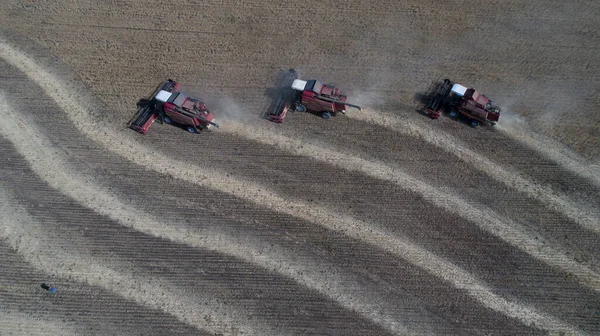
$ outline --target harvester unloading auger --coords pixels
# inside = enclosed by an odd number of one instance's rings
[[[201,100],[187,96],[180,91],[180,87],[178,83],[169,78],[158,87],[149,99],[141,99],[138,103],[138,110],[136,114],[129,123],[129,127],[143,134],[146,133],[154,121],[157,120],[161,123],[173,124],[185,128],[190,132],[195,133],[205,129],[209,129],[213,126],[218,128],[220,126],[215,123],[214,115],[209,111]]]
[[[348,106],[361,110],[360,106],[348,103],[347,98],[339,89],[316,80],[309,80],[305,81],[298,78],[298,74],[293,68],[287,72],[281,84],[280,91],[276,101],[268,115],[267,118],[273,122],[282,123],[288,111],[293,111],[304,112],[308,111],[320,114],[323,118],[327,119],[337,114],[337,112],[345,113]]]
[[[451,117],[455,118],[461,116],[467,119],[474,128],[481,123],[488,123],[493,126],[499,121],[501,110],[498,106],[494,105],[485,95],[480,94],[477,90],[463,86],[446,79],[437,85],[434,95],[426,108],[426,114],[433,119],[438,119],[442,111],[446,110]]]

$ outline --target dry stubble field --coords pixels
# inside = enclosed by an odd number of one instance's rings
[[[0,35],[1,190],[0,327],[3,334],[217,335],[558,334],[594,334],[600,332],[600,194],[599,89],[600,7],[596,2],[464,1],[329,1],[289,3],[274,1],[6,1],[0,2]],[[293,67],[305,77],[315,77],[347,89],[366,108],[328,121],[296,113],[278,126],[261,119],[279,70]],[[206,99],[224,128],[220,131],[193,136],[174,127],[155,125],[145,137],[125,128],[137,101],[167,77],[179,80],[188,91]],[[425,92],[433,80],[446,77],[481,89],[506,110],[499,128],[473,128],[447,118],[432,121],[419,114],[418,94]],[[59,286],[54,296],[38,287],[42,281]]]

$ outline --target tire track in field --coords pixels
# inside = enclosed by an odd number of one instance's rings
[[[545,330],[562,331],[566,330],[573,331],[573,327],[546,314],[538,312],[533,308],[509,301],[493,293],[491,289],[464,270],[408,241],[393,237],[383,231],[372,228],[369,224],[339,213],[332,213],[329,209],[300,201],[282,197],[267,190],[263,186],[238,180],[206,167],[199,167],[164,156],[137,144],[126,134],[121,134],[102,126],[89,123],[92,117],[90,112],[95,110],[94,106],[76,95],[83,93],[74,89],[70,92],[60,80],[27,56],[2,41],[0,45],[0,53],[5,60],[22,71],[30,78],[41,86],[48,96],[55,100],[79,130],[107,149],[137,164],[190,183],[227,193],[255,204],[321,225],[332,230],[341,232],[352,238],[371,244],[396,255],[438,277],[451,283],[457,288],[464,291],[488,308],[510,317],[518,319],[527,325],[532,325]]]
[[[583,162],[583,159],[571,151],[564,145],[552,139],[544,137],[538,134],[528,132],[518,125],[513,123],[509,127],[498,124],[496,128],[511,138],[516,140],[524,144],[531,149],[538,152],[567,170],[576,175],[592,182],[595,186],[600,187],[600,167],[593,168]]]
[[[14,311],[2,310],[0,313],[0,328],[11,335],[21,335],[34,336],[38,335],[42,336],[53,335],[74,335],[72,336],[84,334],[83,332],[74,328],[68,324],[63,322],[59,319],[44,319],[32,316],[32,315]]]
[[[416,137],[428,143],[440,148],[473,166],[498,181],[546,205],[550,208],[564,215],[582,227],[600,235],[600,218],[594,210],[576,204],[564,195],[559,194],[548,187],[540,186],[508,168],[503,167],[469,149],[453,136],[428,127],[418,125],[410,120],[402,119],[389,114],[378,114],[365,108],[361,114],[348,114],[349,117],[357,120],[369,122],[373,124],[385,127],[393,131],[400,132],[405,135]]]
[[[425,200],[465,219],[509,244],[550,265],[564,270],[578,277],[582,283],[600,292],[600,276],[590,269],[567,256],[566,251],[543,240],[537,239],[525,231],[523,227],[514,221],[503,218],[492,210],[481,205],[477,206],[449,192],[445,192],[413,177],[405,173],[401,169],[390,166],[382,162],[364,159],[343,153],[340,149],[331,148],[325,144],[312,144],[309,139],[297,140],[269,131],[257,124],[253,124],[250,131],[247,124],[243,124],[230,120],[223,128],[223,130],[256,142],[267,145],[273,145],[296,155],[306,156],[346,170],[355,171],[382,180],[388,181],[423,196]]]
[[[278,335],[279,333],[257,326],[247,327],[251,323],[247,321],[243,313],[234,312],[227,308],[195,302],[190,296],[179,290],[171,289],[168,283],[147,277],[141,278],[137,276],[105,266],[106,261],[100,261],[90,255],[75,254],[72,250],[59,256],[55,253],[48,254],[47,251],[57,252],[52,242],[62,238],[54,237],[51,231],[42,230],[41,226],[11,199],[10,195],[5,191],[0,191],[0,209],[3,215],[0,219],[1,229],[0,235],[28,262],[36,269],[49,274],[55,274],[62,278],[73,279],[77,281],[104,288],[123,297],[131,299],[142,305],[161,310],[175,317],[184,323],[204,331],[215,333],[230,334],[232,330],[239,330],[252,334],[261,334]]]
[[[0,126],[1,133],[11,141],[18,151],[29,163],[36,174],[53,188],[92,210],[125,226],[147,234],[186,244],[196,248],[204,248],[231,255],[267,269],[273,269],[282,274],[291,278],[296,282],[308,287],[333,300],[345,308],[355,312],[395,333],[408,334],[412,332],[404,326],[398,317],[391,313],[397,305],[374,293],[364,293],[360,284],[334,265],[307,259],[299,264],[300,257],[292,252],[272,247],[256,248],[269,246],[268,242],[253,240],[248,237],[241,238],[207,230],[198,233],[188,229],[181,229],[182,225],[166,225],[135,207],[121,202],[117,196],[91,181],[91,177],[86,177],[70,169],[68,164],[62,159],[60,151],[49,145],[50,141],[44,138],[34,126],[21,121],[9,112],[13,109],[5,103],[5,99],[0,94],[0,114],[3,118],[3,122]],[[418,324],[421,333],[424,326]]]

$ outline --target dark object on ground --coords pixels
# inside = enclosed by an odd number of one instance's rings
[[[47,284],[43,283],[41,284],[41,288],[42,288],[52,293],[54,293],[58,290],[54,287],[48,286]]]

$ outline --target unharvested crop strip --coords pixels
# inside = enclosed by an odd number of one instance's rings
[[[62,109],[80,131],[109,150],[122,156],[137,164],[190,183],[227,193],[250,202],[321,225],[329,229],[342,232],[348,236],[377,246],[404,259],[463,290],[486,307],[505,315],[545,330],[574,330],[572,326],[566,324],[546,314],[537,311],[533,308],[509,301],[495,294],[466,271],[410,242],[390,235],[374,228],[369,224],[339,213],[334,213],[323,207],[279,196],[259,185],[229,177],[214,169],[197,166],[170,158],[138,144],[132,140],[123,140],[129,136],[117,133],[111,129],[90,123],[93,106],[77,96],[77,92],[69,91],[60,80],[38,64],[27,55],[13,48],[4,42],[0,42],[0,55],[7,61],[18,68],[39,85]],[[120,139],[125,141],[114,141]]]
[[[42,229],[40,225],[12,200],[8,193],[0,190],[0,209],[2,213],[0,220],[0,235],[28,262],[37,269],[48,274],[56,274],[63,279],[73,279],[77,281],[100,287],[145,306],[161,310],[175,317],[182,322],[202,330],[217,334],[230,334],[232,330],[237,330],[252,334],[261,334],[278,335],[277,331],[273,332],[265,328],[261,328],[250,322],[246,321],[246,317],[220,304],[207,300],[203,302],[198,302],[181,290],[172,288],[169,284],[162,281],[125,272],[106,265],[107,261],[99,261],[89,255],[82,255],[70,249],[67,253],[49,255],[47,251],[56,251],[54,244],[61,237],[53,237],[52,233]]]
[[[86,207],[123,225],[141,232],[198,248],[208,249],[236,257],[264,268],[275,271],[301,284],[318,292],[336,302],[345,308],[355,312],[395,333],[411,334],[393,313],[397,303],[390,303],[384,296],[374,293],[365,293],[361,285],[333,264],[303,258],[292,251],[271,246],[266,242],[246,236],[242,239],[212,230],[198,231],[186,228],[183,224],[170,221],[171,225],[162,224],[159,219],[154,218],[133,205],[122,202],[118,196],[93,181],[91,177],[83,175],[70,168],[61,151],[50,145],[50,141],[44,137],[34,125],[21,121],[12,111],[0,93],[0,116],[4,120],[0,127],[0,133],[13,143],[17,150],[29,163],[34,172],[52,187]],[[419,325],[419,333],[423,332],[423,325]]]
[[[352,118],[365,121],[397,131],[403,134],[419,138],[428,143],[440,148],[466,162],[500,182],[544,204],[550,208],[564,215],[579,225],[600,235],[600,218],[597,213],[590,209],[575,204],[565,196],[561,195],[547,187],[541,186],[523,177],[518,173],[503,167],[480,155],[470,150],[457,139],[450,135],[428,127],[420,126],[408,120],[402,120],[395,116],[387,114],[378,114],[368,110],[363,110],[362,114],[347,114]]]

